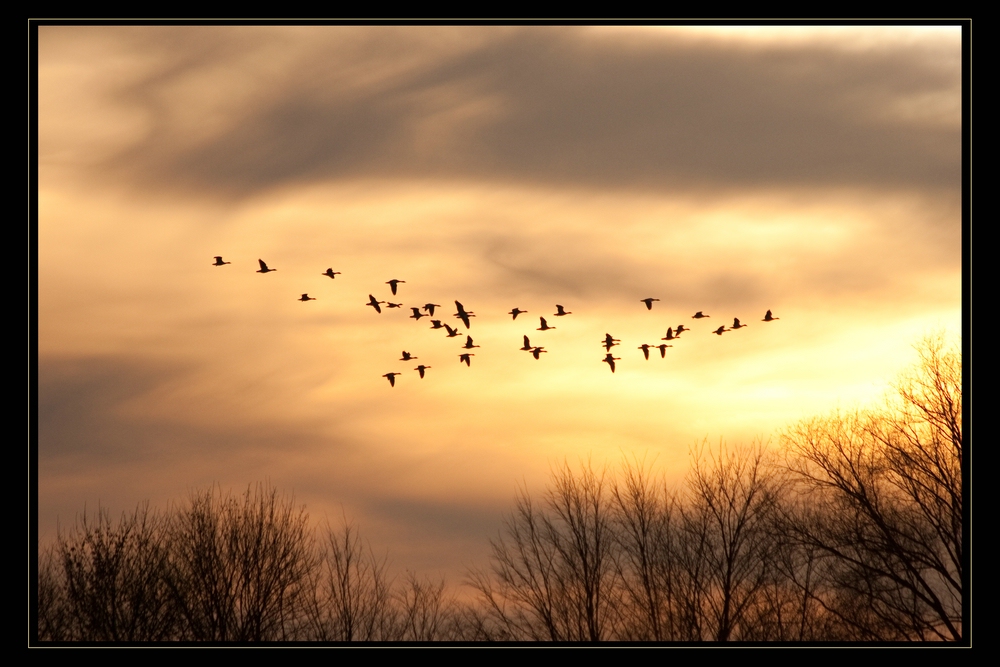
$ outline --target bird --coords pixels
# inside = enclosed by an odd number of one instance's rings
[[[649,348],[652,347],[648,344],[642,344],[636,349],[640,349],[642,350],[646,360],[650,359],[649,358]]]
[[[653,301],[658,301],[661,299],[653,298],[646,298],[641,300],[640,301],[640,302],[644,302],[646,304],[647,310],[651,310]]]
[[[411,308],[413,314],[409,317],[418,320],[422,317],[427,315],[421,313],[419,307],[411,307]]]
[[[421,379],[423,379],[424,378],[425,370],[431,368],[430,366],[421,365],[420,365],[413,370],[418,370]]]
[[[230,262],[223,261],[223,258],[220,256],[215,256],[215,261],[213,265],[216,266],[220,266],[224,265],[232,263]]]
[[[720,326],[717,330],[711,332],[721,336],[723,332],[730,331],[730,330],[725,328],[724,326]]]
[[[687,331],[691,329],[686,328],[683,324],[677,326],[674,331],[674,337],[678,337],[683,331]]]
[[[270,269],[262,259],[258,259],[259,264],[261,268],[256,272],[261,273],[265,273],[273,271],[276,271],[276,269]]]
[[[543,331],[551,329],[555,329],[557,327],[552,327],[548,326],[546,321],[544,317],[540,317],[540,319],[541,327],[535,330],[539,330]]]
[[[404,305],[403,304],[399,303],[386,302],[387,307],[392,308],[400,308]]]
[[[548,353],[544,348],[539,346],[540,347],[535,347],[530,351],[536,360],[540,359],[540,353]]]
[[[745,327],[749,325],[741,324],[739,318],[734,318],[734,322],[731,328],[731,330],[737,330],[737,329]]]
[[[441,307],[440,304],[427,303],[422,307],[427,311],[428,315],[433,316],[434,314],[434,309],[437,307]]]
[[[339,275],[342,273],[340,272],[336,272],[331,269],[333,268],[328,268],[325,272],[321,274],[330,277],[331,279],[335,279],[335,275]]]
[[[400,375],[401,373],[392,372],[390,373],[385,374],[381,377],[385,377],[389,380],[390,384],[390,385],[394,387],[394,378],[396,375]]]
[[[665,358],[665,352],[666,348],[670,347],[674,347],[671,345],[663,344],[659,344],[661,345],[655,346],[660,350],[661,356],[661,358]]]
[[[471,311],[466,311],[460,302],[456,300],[455,302],[458,312],[453,315],[462,320],[466,328],[471,328],[469,317],[473,317],[476,315]]]
[[[480,347],[479,345],[475,345],[473,344],[473,340],[470,335],[469,337],[467,334],[467,340],[464,346],[463,345],[464,349],[471,349]]]
[[[781,318],[773,317],[772,314],[771,310],[767,310],[767,311],[763,320],[761,321],[769,322],[780,319]]]
[[[368,305],[372,306],[376,311],[377,313],[381,313],[381,309],[379,304],[386,302],[381,301],[377,301],[374,296],[370,294],[369,297],[369,301]]]
[[[448,324],[444,324],[444,328],[448,331],[447,337],[455,337],[460,335],[460,332],[456,329],[451,328]]]
[[[511,319],[515,320],[518,315],[522,313],[526,313],[529,311],[520,310],[519,308],[515,307],[515,308],[508,312],[508,314],[510,314],[514,317]]]
[[[672,332],[671,328],[668,327],[665,337],[660,340],[674,340],[675,336]]]
[[[474,353],[464,353],[459,355],[460,359],[460,363],[464,362],[467,366],[471,366],[470,360],[471,356],[475,356]]]
[[[602,361],[609,364],[610,368],[613,373],[615,372],[615,361],[621,358],[613,357],[611,353],[608,353]]]
[[[309,297],[307,293],[305,293],[301,295],[301,296],[298,300],[305,302],[305,301],[312,300],[317,300],[313,297]]]
[[[567,315],[573,313],[570,311],[565,311],[563,306],[556,303],[557,311],[554,315],[555,316],[562,316]]]
[[[443,325],[441,321],[439,320],[435,320],[431,319],[432,325],[431,329],[438,329],[444,327],[448,325]]]
[[[523,335],[524,343],[523,347],[519,350],[526,351],[531,351],[532,347],[529,341],[529,339],[527,335]]]
[[[418,358],[413,356],[410,353],[404,350],[403,352],[402,350],[402,356],[400,360],[401,361],[405,361],[414,360]]]
[[[392,294],[395,295],[397,294],[397,285],[400,283],[405,283],[405,281],[396,279],[389,280],[385,283],[390,285]]]
[[[620,340],[613,338],[610,333],[606,333],[605,339],[603,343],[606,349],[606,350],[610,352],[611,347],[620,343]]]
[[[704,315],[701,311],[697,311],[695,315],[692,316],[693,319],[699,319],[703,318],[710,317],[709,315]]]

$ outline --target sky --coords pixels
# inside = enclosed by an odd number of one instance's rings
[[[467,567],[482,567],[518,488],[540,496],[554,467],[620,466],[624,459],[649,461],[669,480],[682,480],[697,443],[780,442],[781,429],[804,418],[873,403],[916,355],[912,345],[932,331],[961,332],[961,34],[960,27],[237,26],[76,26],[38,27],[38,527],[43,541],[99,506],[118,514],[146,500],[162,509],[214,484],[236,492],[265,480],[305,505],[316,524],[350,522],[395,565],[459,584]],[[435,316],[464,334],[451,339],[409,309],[439,303]],[[645,360],[639,345],[655,345],[680,323],[691,330]],[[603,360],[606,333],[620,340],[614,374]],[[478,345],[468,367],[458,360],[467,334]],[[404,306],[374,312],[368,295]],[[457,301],[474,314],[467,329],[455,315]],[[537,359],[521,349],[524,336],[545,350]],[[747,327],[712,336],[736,317]],[[258,274],[258,258],[277,271]]]

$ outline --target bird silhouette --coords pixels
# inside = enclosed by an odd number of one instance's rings
[[[767,310],[765,316],[762,321],[769,322],[780,319],[781,318],[773,317],[772,314],[771,310]]]
[[[529,311],[519,310],[521,309],[515,307],[513,310],[508,312],[508,314],[510,314],[514,317],[511,319],[515,320],[518,315],[522,313],[526,313]]]
[[[397,285],[400,283],[405,283],[406,281],[395,279],[386,282],[386,284],[389,284],[393,295],[397,295]]]
[[[610,352],[611,347],[619,344],[621,340],[613,338],[610,333],[606,333],[605,340],[602,342],[608,352]]]
[[[340,272],[336,272],[331,269],[333,268],[328,268],[325,272],[321,274],[330,277],[331,279],[335,279],[335,275],[339,275],[342,273]]]
[[[263,260],[259,259],[258,260],[260,267],[260,269],[256,272],[261,273],[265,273],[269,272],[276,271],[276,269],[270,269]]]
[[[444,326],[448,332],[446,337],[455,337],[460,335],[460,332],[456,329],[454,329],[445,323]]]
[[[223,258],[220,256],[215,256],[215,261],[213,265],[216,266],[220,266],[224,265],[232,263],[230,262],[223,261]]]
[[[475,356],[474,353],[464,353],[459,355],[460,359],[460,363],[464,362],[467,366],[471,366],[470,360],[471,356]]]
[[[316,300],[315,298],[307,296],[309,295],[305,293],[301,295],[301,296],[298,300],[305,302],[305,301],[312,300]]]
[[[523,347],[519,350],[526,351],[531,351],[532,347],[529,341],[528,335],[524,335],[523,337],[524,343]]]
[[[660,340],[674,340],[675,336],[672,332],[671,328],[668,327],[665,337]]]
[[[705,315],[701,312],[703,311],[699,311],[694,315],[691,317],[694,319],[698,319],[710,317],[709,315]]]
[[[651,310],[653,301],[658,301],[661,299],[653,298],[647,298],[640,300],[640,301],[646,304],[647,310]]]
[[[464,349],[471,349],[480,347],[479,345],[475,345],[473,344],[473,340],[470,335],[469,337],[467,334],[467,340],[464,346],[463,345]]]
[[[368,305],[372,306],[378,314],[382,312],[379,304],[386,302],[381,301],[377,301],[374,296],[370,294],[369,297],[369,301]]]
[[[471,327],[469,319],[470,317],[474,317],[476,315],[471,311],[466,311],[460,302],[456,300],[455,302],[458,312],[453,315],[462,320],[467,329]]]
[[[401,361],[405,361],[414,360],[418,358],[413,356],[410,353],[404,350],[403,352],[402,350],[402,356],[400,360]]]
[[[401,303],[386,302],[387,307],[390,308],[400,308],[404,305]]]
[[[665,352],[666,348],[670,347],[674,347],[671,345],[663,344],[659,344],[661,345],[655,346],[660,350],[661,356],[661,358],[665,358]]]
[[[541,327],[537,328],[536,330],[544,331],[547,330],[551,329],[555,329],[557,327],[552,327],[548,325],[544,317],[540,317],[540,319]]]
[[[652,347],[648,344],[642,344],[636,349],[641,349],[643,352],[645,358],[648,362],[649,356],[649,348]]]
[[[428,315],[433,316],[434,314],[434,309],[437,307],[441,307],[440,304],[427,303],[422,307],[427,311]]]
[[[677,326],[674,330],[674,337],[678,337],[683,331],[686,331],[691,330],[687,328],[682,324]]]
[[[712,332],[713,333],[721,336],[723,332],[730,331],[730,330],[725,328],[724,326],[720,326],[718,329]]]
[[[536,360],[540,359],[540,353],[548,353],[544,348],[539,346],[540,347],[535,347],[530,351]]]
[[[413,370],[418,370],[421,379],[423,379],[424,378],[425,370],[431,368],[430,366],[421,365],[420,365]]]
[[[413,314],[409,317],[418,321],[421,317],[428,316],[422,313],[418,307],[411,307],[412,312]]]
[[[602,361],[608,363],[610,368],[613,373],[615,372],[615,361],[621,358],[613,357],[611,353],[608,353]]]
[[[731,328],[731,330],[738,330],[739,328],[743,328],[749,325],[741,324],[739,318],[734,318],[734,322]]]
[[[401,373],[392,372],[390,373],[385,374],[381,377],[385,377],[389,380],[390,384],[390,385],[394,387],[394,382],[395,384],[394,377],[397,375],[401,375]]]
[[[565,311],[563,306],[556,303],[557,311],[554,315],[555,316],[562,316],[570,314],[572,314],[572,311]]]
[[[448,325],[443,325],[441,321],[432,319],[432,321],[431,319],[432,325],[431,329],[438,329],[444,327]]]

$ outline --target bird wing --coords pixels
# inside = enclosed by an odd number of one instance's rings
[[[268,271],[268,268],[266,264],[263,260],[259,259],[258,260],[261,270],[266,271]]]

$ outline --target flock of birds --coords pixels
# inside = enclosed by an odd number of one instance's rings
[[[607,333],[601,344],[606,353],[603,362],[608,364],[611,371],[615,373],[615,362],[622,358],[613,356],[611,349],[620,344],[620,340]],[[410,307],[412,314],[408,317],[418,321],[423,317],[434,317],[436,308],[443,308],[440,304],[428,303],[420,307]],[[466,334],[466,341],[462,348],[468,351],[458,354],[459,362],[471,367],[471,357],[476,355],[468,350],[481,347],[475,344],[471,335]],[[377,300],[373,294],[369,294],[369,301],[365,305],[373,308],[377,314],[382,314],[382,304],[391,309],[404,308],[402,303]],[[466,329],[471,329],[470,318],[475,317],[475,313],[467,310],[457,299],[454,303],[458,311],[452,315],[462,321]],[[538,361],[541,354],[549,352],[542,346],[535,346],[530,343],[528,335],[524,335],[521,350],[528,352]],[[644,343],[638,347],[648,361],[650,349],[658,349],[662,358],[666,357],[666,349],[674,345],[666,343],[656,344]],[[444,329],[448,338],[460,337],[462,333],[441,320],[431,319],[431,329]],[[669,341],[678,340],[681,334],[691,330],[680,323],[676,328],[667,327],[666,336],[660,340]],[[726,332],[738,330],[747,326],[735,317],[730,329],[723,325],[711,332],[720,336]],[[398,286],[407,281],[396,279],[386,281],[394,298],[397,294]],[[258,259],[259,267],[258,273],[264,274],[278,270],[268,267],[264,260]],[[557,311],[551,316],[558,317],[571,315],[573,311],[566,311],[563,305],[556,304]],[[542,316],[537,331],[545,331],[557,329],[547,323],[546,318]],[[650,297],[639,300],[649,311],[659,299]],[[400,372],[390,372],[383,375],[393,387]],[[414,368],[422,380],[430,366],[421,364]],[[529,312],[516,307],[507,313],[515,320],[520,315]],[[333,279],[342,273],[329,268],[321,274]],[[409,361],[419,359],[404,350],[399,361]],[[214,267],[231,264],[220,256],[215,256]],[[771,310],[767,310],[762,322],[771,322],[781,318],[773,317]],[[698,310],[691,319],[701,319],[711,317]],[[304,302],[317,299],[304,293],[297,300]]]

